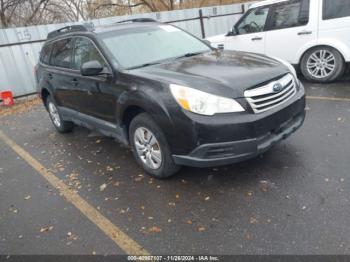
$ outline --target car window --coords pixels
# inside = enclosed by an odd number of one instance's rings
[[[51,44],[45,44],[40,53],[40,62],[44,64],[48,64],[49,62],[52,46]]]
[[[70,68],[71,66],[72,50],[73,40],[71,39],[66,39],[62,40],[59,40],[53,43],[53,50],[51,55],[50,62],[51,65],[66,68]]]
[[[74,53],[73,65],[73,69],[80,70],[82,64],[86,63],[87,62],[96,60],[97,61],[101,63],[101,65],[106,66],[105,60],[103,58],[95,46],[92,41],[86,38],[77,38],[75,42]]]
[[[350,1],[348,0],[323,0],[323,18],[324,20],[340,18],[350,16]]]
[[[246,34],[260,32],[264,31],[265,26],[267,18],[269,11],[270,7],[267,7],[263,8],[253,9],[237,24],[236,28],[239,34]]]
[[[309,22],[309,8],[310,4],[309,0],[304,0],[302,1],[298,0],[294,0],[296,1],[291,1],[287,3],[277,5],[274,9],[272,15],[271,29],[281,29],[295,27],[305,25]]]

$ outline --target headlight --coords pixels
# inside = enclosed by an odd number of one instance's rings
[[[191,88],[175,84],[171,84],[170,87],[171,92],[178,104],[184,109],[198,114],[211,116],[217,113],[224,113],[241,112],[245,111],[241,105],[233,99],[218,96],[204,92]]]

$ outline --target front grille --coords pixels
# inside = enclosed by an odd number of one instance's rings
[[[296,84],[294,78],[291,74],[287,74],[287,75],[276,81],[271,82],[266,85],[253,89],[245,91],[244,95],[246,99],[255,113],[261,113],[267,111],[280,105],[284,103],[290,99],[296,94],[297,90]],[[277,84],[278,90],[274,90]]]

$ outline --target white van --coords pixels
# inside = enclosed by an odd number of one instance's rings
[[[346,68],[346,63],[350,62],[350,0],[267,0],[251,5],[245,15],[235,24],[233,28],[228,34],[211,37],[208,39],[214,47],[219,47],[231,50],[249,51],[283,59],[294,65],[299,66],[301,73],[309,80],[319,82],[331,82],[342,76]]]

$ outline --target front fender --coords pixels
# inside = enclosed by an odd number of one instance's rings
[[[118,97],[117,106],[117,120],[120,126],[126,131],[127,131],[125,124],[123,122],[123,117],[126,110],[131,106],[135,106],[140,108],[151,116],[158,126],[163,132],[167,140],[170,150],[174,154],[181,154],[189,152],[195,145],[195,139],[194,141],[195,131],[193,121],[185,115],[180,107],[172,96],[168,88],[161,83],[157,83],[153,82],[146,84],[146,82],[142,84],[138,87],[130,88],[129,91],[125,91]]]
[[[131,90],[124,91],[118,98],[117,103],[117,108],[116,112],[117,118],[117,122],[120,126],[124,125],[123,121],[123,117],[125,112],[128,108],[133,106],[141,108],[142,110],[151,115],[155,121],[164,132],[169,133],[168,129],[169,130],[173,130],[174,124],[173,120],[170,116],[170,109],[172,104],[170,102],[167,106],[163,103],[169,100],[169,95],[166,91],[162,86],[152,86],[152,88],[142,85],[142,86],[131,88]]]

